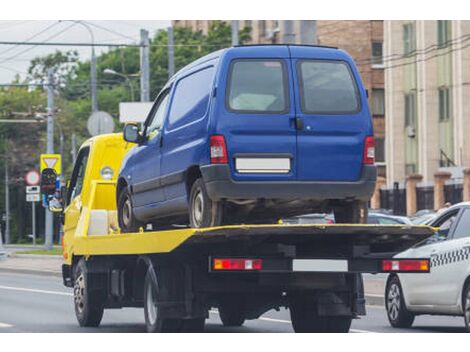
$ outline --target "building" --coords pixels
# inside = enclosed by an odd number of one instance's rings
[[[386,146],[387,182],[390,187],[394,182],[403,182],[409,174],[422,174],[424,182],[432,182],[435,172],[442,167],[464,167],[470,165],[470,139],[465,137],[465,131],[470,131],[470,33],[470,21],[384,21],[384,50],[386,109]]]
[[[379,169],[379,175],[384,176],[386,172],[384,147],[385,143],[385,116],[384,71],[382,50],[383,36],[383,21],[356,21],[352,20],[346,21],[303,21],[299,20],[291,21],[265,20],[239,20],[239,28],[251,27],[251,44],[262,44],[290,42],[300,44],[315,44],[340,47],[350,53],[356,61],[365,86],[369,93],[369,100],[374,123],[374,130],[376,141],[376,158]],[[177,20],[172,22],[175,27],[187,27],[207,33],[211,21],[195,20]]]

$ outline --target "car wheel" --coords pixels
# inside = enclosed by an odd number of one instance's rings
[[[129,191],[125,186],[120,192],[118,198],[118,221],[121,232],[125,233],[134,232],[138,232],[139,230],[144,224],[138,221],[135,217],[133,211],[132,203]]]
[[[144,290],[144,311],[146,327],[147,332],[151,333],[180,332],[182,328],[182,319],[174,319],[162,318],[160,309],[158,305],[158,285],[152,268],[149,268],[145,277]]]
[[[464,319],[467,332],[470,332],[470,283],[466,285],[466,288],[464,292],[463,306],[464,312]]]
[[[393,327],[400,328],[407,328],[411,327],[414,321],[415,316],[406,307],[403,295],[403,291],[398,277],[396,275],[387,282],[385,302],[388,320]]]
[[[222,204],[211,200],[208,195],[203,181],[200,177],[192,184],[189,200],[189,214],[190,226],[193,228],[199,228],[219,226],[222,225],[222,218],[223,208]]]
[[[104,311],[104,306],[101,291],[93,290],[88,281],[87,268],[87,262],[82,258],[77,264],[74,269],[74,298],[75,314],[80,326],[85,327],[98,327],[102,319]]]

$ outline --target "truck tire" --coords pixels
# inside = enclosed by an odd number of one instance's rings
[[[386,287],[385,302],[387,316],[389,321],[392,327],[399,328],[407,328],[411,327],[414,321],[415,315],[408,310],[403,297],[403,293],[399,278],[395,276],[388,280]]]
[[[101,293],[100,291],[93,290],[88,281],[88,277],[87,262],[82,258],[77,264],[74,269],[74,298],[75,314],[80,326],[85,327],[98,327],[102,319],[104,311],[104,304]]]
[[[238,327],[243,325],[245,321],[245,317],[242,311],[238,310],[236,306],[232,305],[222,305],[218,308],[219,312],[220,318],[222,322],[225,327]]]
[[[117,206],[118,214],[118,223],[122,233],[138,232],[144,224],[138,221],[133,214],[132,203],[128,189],[125,186],[120,192],[118,196],[118,202]]]
[[[145,277],[144,290],[144,308],[145,320],[147,332],[152,333],[158,332],[159,333],[166,333],[181,332],[183,323],[181,319],[174,319],[162,318],[158,306],[158,292],[159,290],[154,269],[150,267]]]
[[[192,185],[189,200],[189,220],[191,228],[199,228],[219,226],[222,225],[223,206],[222,206],[221,202],[216,202],[211,200],[208,195],[205,186],[203,179],[199,177]]]
[[[205,318],[196,318],[192,319],[187,319],[183,320],[182,327],[182,332],[185,333],[200,333],[204,331],[205,323]]]
[[[293,298],[290,302],[290,314],[293,328],[296,333],[348,333],[352,322],[352,316],[319,316],[317,312],[317,304],[313,301],[309,301],[304,298]]]

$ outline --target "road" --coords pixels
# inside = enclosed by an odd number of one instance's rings
[[[118,310],[106,310],[100,328],[80,328],[75,319],[72,298],[72,291],[62,286],[61,279],[56,277],[25,274],[17,274],[0,272],[0,333],[5,332],[145,332],[143,309],[129,308]],[[359,320],[354,320],[351,332],[464,332],[463,318],[457,317],[441,317],[423,316],[417,317],[413,329],[394,329],[389,326],[383,306],[367,306],[368,315]],[[210,312],[210,317],[206,322],[206,332],[292,332],[288,310],[282,309],[278,312],[270,311],[257,320],[247,321],[244,326],[235,328],[224,328],[221,324],[216,311]]]

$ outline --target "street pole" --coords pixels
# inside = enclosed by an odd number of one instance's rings
[[[36,245],[36,202],[31,202],[32,206],[32,229],[33,245]]]
[[[47,133],[47,154],[54,154],[53,136],[54,138],[54,122],[53,118],[54,110],[54,94],[53,69],[48,69],[48,76],[47,93],[48,102]],[[53,213],[46,208],[45,213],[45,250],[51,250],[53,246]]]
[[[150,101],[150,80],[149,45],[149,33],[147,30],[141,29],[140,33],[141,39],[141,54],[140,67],[141,75],[140,79],[141,91],[141,102],[146,102]]]
[[[91,67],[90,71],[91,75],[91,104],[92,112],[98,111],[97,90],[97,81],[96,62],[95,49],[93,45],[92,47],[91,60]],[[93,38],[93,42],[94,44],[94,40]]]
[[[73,131],[71,138],[71,150],[72,162],[74,165],[76,158],[76,135]]]
[[[300,23],[300,44],[312,44],[316,45],[317,43],[317,38],[316,34],[317,30],[317,21],[313,20],[301,20]]]
[[[295,44],[294,22],[295,21],[289,20],[284,20],[283,23],[283,44]]]
[[[9,186],[9,176],[8,163],[8,159],[9,158],[5,157],[5,218],[5,242],[6,244],[10,244],[11,240],[10,225],[10,207]]]
[[[240,45],[239,44],[239,38],[238,34],[239,28],[239,24],[238,20],[232,20],[231,23],[231,28],[232,42],[232,46]]]
[[[174,75],[175,71],[174,58],[174,40],[173,29],[170,25],[167,30],[168,38],[168,77],[170,78]]]

